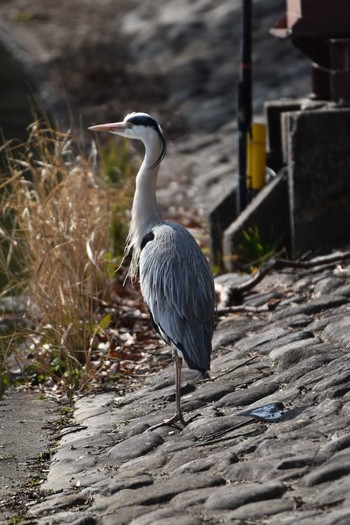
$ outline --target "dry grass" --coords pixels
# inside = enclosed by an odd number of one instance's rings
[[[7,285],[3,293],[24,293],[29,297],[31,322],[35,329],[30,331],[32,349],[40,358],[41,373],[53,375],[67,391],[72,392],[87,385],[94,372],[91,363],[91,352],[96,337],[108,324],[108,315],[98,316],[98,307],[101,291],[117,265],[111,256],[113,241],[111,234],[112,202],[125,199],[124,191],[119,187],[119,194],[107,187],[104,181],[94,175],[95,158],[85,159],[74,150],[76,146],[68,134],[52,130],[37,121],[30,127],[28,143],[19,150],[7,148],[7,168],[2,181],[2,223],[8,225],[1,230],[0,262],[2,270],[6,275]],[[17,340],[12,336],[9,351],[13,352]],[[126,201],[121,221],[126,220]]]

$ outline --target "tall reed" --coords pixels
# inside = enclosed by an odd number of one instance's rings
[[[28,298],[28,311],[26,315],[31,321],[30,339],[33,349],[41,355],[40,361],[43,373],[51,373],[70,392],[87,384],[94,371],[91,364],[91,353],[96,335],[108,325],[108,316],[101,320],[98,310],[100,294],[114,267],[111,251],[114,242],[111,235],[112,209],[116,200],[125,198],[122,189],[112,190],[107,186],[103,177],[96,174],[95,152],[87,158],[80,154],[70,135],[53,129],[38,120],[30,126],[28,143],[20,148],[7,146],[7,160],[1,182],[2,218],[0,261],[2,272],[6,274],[7,283],[2,294],[12,294],[25,293]],[[126,210],[120,220],[126,220]]]

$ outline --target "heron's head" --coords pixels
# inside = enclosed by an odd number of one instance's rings
[[[103,131],[108,132],[132,139],[139,139],[147,146],[150,142],[159,141],[160,149],[160,154],[156,162],[151,167],[153,168],[161,162],[165,156],[167,147],[160,127],[154,118],[148,114],[140,112],[134,112],[127,115],[122,122],[110,123],[92,126],[87,129],[94,131]]]

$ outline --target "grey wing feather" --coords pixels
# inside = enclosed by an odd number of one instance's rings
[[[153,229],[154,238],[144,246],[140,258],[140,281],[142,294],[150,310],[154,322],[164,339],[175,348],[181,351],[188,365],[203,372],[209,369],[215,300],[213,278],[207,261],[195,240],[189,232],[180,225],[167,223],[158,226]]]

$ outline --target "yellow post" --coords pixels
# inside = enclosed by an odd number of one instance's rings
[[[266,124],[254,123],[252,125],[251,136],[248,136],[247,147],[247,186],[249,190],[257,191],[261,189],[265,184],[266,158]]]

